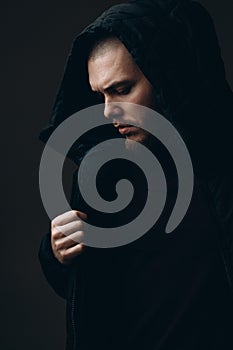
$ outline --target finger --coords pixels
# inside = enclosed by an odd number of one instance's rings
[[[51,234],[51,239],[53,240],[57,240],[61,238],[66,237],[66,235],[65,235],[60,231],[59,231],[55,228],[53,228]]]
[[[64,262],[66,262],[74,258],[82,253],[85,248],[86,247],[82,244],[78,244],[68,249],[66,249],[60,252],[61,257]]]
[[[67,212],[62,214],[58,216],[52,220],[52,228],[58,226],[62,226],[70,222],[77,220],[77,211],[72,211],[74,210]]]
[[[59,232],[63,234],[64,235],[69,236],[69,235],[78,231],[82,230],[84,225],[82,220],[77,217],[76,216],[76,220],[62,226],[56,226],[52,229],[56,232]]]
[[[78,231],[68,236],[70,237],[65,237],[61,239],[55,241],[54,244],[56,250],[62,250],[79,244],[83,241],[84,237],[84,235],[83,231]]]

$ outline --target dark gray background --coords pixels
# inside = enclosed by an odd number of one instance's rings
[[[65,304],[48,286],[41,272],[37,256],[40,239],[48,229],[48,219],[41,203],[38,184],[38,170],[42,146],[38,139],[39,130],[47,123],[69,49],[76,34],[105,9],[112,5],[123,1],[98,0],[54,1],[18,1],[14,0],[2,6],[2,32],[1,49],[3,61],[2,66],[3,97],[1,101],[1,143],[2,165],[1,169],[3,190],[2,191],[1,246],[0,256],[2,269],[1,276],[1,333],[0,348],[5,350],[22,349],[46,350],[51,349],[64,349],[65,339]],[[233,2],[229,0],[202,0],[214,19],[226,67],[228,80],[233,87],[233,49],[232,45],[233,29],[232,15],[233,11]]]

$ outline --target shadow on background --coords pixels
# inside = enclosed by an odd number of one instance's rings
[[[38,169],[43,146],[38,140],[38,133],[47,123],[66,60],[72,41],[79,32],[109,6],[123,1],[98,0],[58,1],[14,1],[1,5],[4,23],[2,45],[4,97],[1,103],[1,143],[2,165],[1,169],[3,189],[2,194],[2,226],[0,259],[2,268],[1,277],[1,333],[0,348],[4,350],[22,349],[45,350],[63,350],[65,345],[65,302],[55,295],[46,282],[41,272],[37,256],[40,239],[49,229],[49,222],[40,200],[38,181]],[[229,83],[233,86],[233,49],[232,45],[233,27],[232,19],[233,3],[228,0],[202,0],[201,2],[207,8],[214,19],[221,46]],[[69,163],[68,168],[73,168]]]

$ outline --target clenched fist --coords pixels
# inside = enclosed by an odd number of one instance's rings
[[[78,211],[70,211],[56,217],[51,223],[51,243],[53,252],[58,261],[64,265],[70,265],[75,257],[81,254],[85,247],[81,242],[84,236],[83,227],[84,224],[82,220],[86,220],[87,218],[86,214]]]

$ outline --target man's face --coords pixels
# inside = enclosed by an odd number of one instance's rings
[[[119,45],[115,46],[95,57],[89,59],[88,64],[89,82],[92,90],[103,95],[105,104],[104,114],[106,118],[111,118],[115,127],[118,129],[119,133],[123,135],[128,139],[143,143],[147,141],[150,134],[141,128],[132,125],[134,122],[133,116],[130,110],[121,105],[121,102],[125,102],[137,104],[155,109],[155,101],[153,87],[140,70],[123,44],[119,41]]]

